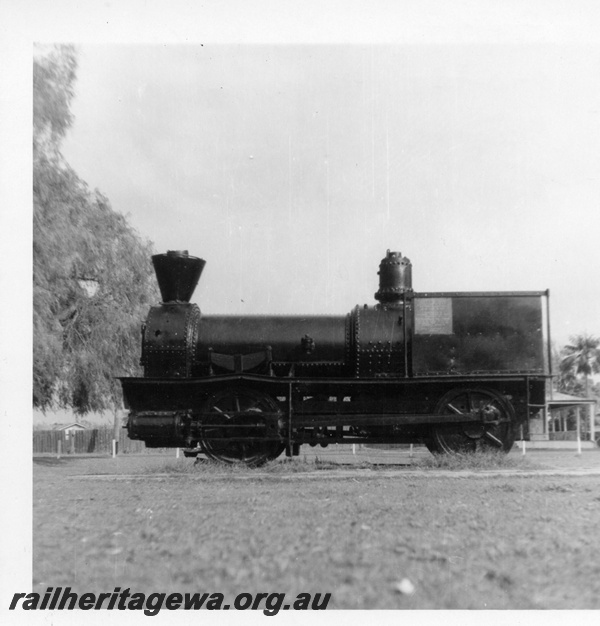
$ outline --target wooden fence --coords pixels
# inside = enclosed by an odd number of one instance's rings
[[[98,428],[66,433],[62,431],[51,431],[39,430],[33,431],[33,454],[58,453],[58,444],[60,440],[62,454],[112,454],[112,442],[115,431],[111,428]],[[149,452],[155,453],[164,451],[160,449],[146,449],[144,442],[131,440],[124,429],[120,429],[118,443],[118,454],[137,454]]]

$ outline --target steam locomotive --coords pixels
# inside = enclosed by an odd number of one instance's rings
[[[389,251],[379,265],[379,285],[374,306],[357,306],[345,316],[202,316],[198,305],[189,302],[206,262],[181,250],[152,256],[163,303],[152,307],[142,328],[142,377],[121,378],[125,404],[129,411],[127,426],[129,438],[145,441],[147,447],[182,447],[191,456],[201,450],[209,457],[223,462],[258,466],[279,456],[284,450],[288,456],[297,455],[302,444],[327,446],[336,443],[425,443],[433,453],[466,452],[489,448],[509,452],[517,432],[527,432],[528,418],[544,405],[546,382],[550,375],[548,292],[465,292],[415,293],[412,288],[412,264],[402,253]]]

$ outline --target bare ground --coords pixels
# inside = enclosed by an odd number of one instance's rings
[[[369,460],[344,453],[327,462],[321,453],[310,452],[291,463],[277,462],[261,471],[233,470],[205,463],[193,469],[189,459],[149,457],[34,459],[33,488],[34,591],[51,586],[70,586],[77,591],[111,592],[116,586],[140,592],[220,592],[230,597],[242,592],[333,593],[329,608],[432,609],[600,609],[600,450],[585,451],[580,457],[572,451],[531,451],[523,458],[516,449],[500,467],[438,468],[427,453],[417,450],[411,458],[406,451],[379,453]],[[410,579],[415,593],[400,593],[397,582]]]

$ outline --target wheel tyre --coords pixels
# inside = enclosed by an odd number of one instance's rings
[[[436,444],[433,438],[428,438],[424,442],[428,450],[433,454],[439,454],[443,452],[440,449]]]
[[[278,457],[285,450],[285,445],[279,441],[266,440],[245,442],[233,439],[229,442],[224,436],[237,434],[241,436],[255,434],[255,432],[244,426],[244,422],[256,422],[262,413],[280,414],[279,408],[272,398],[266,394],[242,387],[234,387],[217,392],[210,397],[205,406],[203,412],[212,414],[217,423],[214,427],[201,429],[201,443],[204,453],[211,459],[228,464],[244,465],[248,467],[258,467]],[[219,428],[218,419],[227,428]],[[235,423],[239,423],[239,429],[231,428]]]
[[[466,413],[486,407],[495,412],[498,417],[496,424],[492,423],[486,425],[478,423],[452,423],[445,425],[434,426],[431,430],[431,437],[426,444],[429,450],[434,454],[445,453],[470,453],[478,451],[491,450],[509,452],[513,445],[515,438],[515,415],[513,406],[506,398],[494,390],[483,388],[456,388],[445,394],[439,401],[435,413],[440,414],[457,414]]]

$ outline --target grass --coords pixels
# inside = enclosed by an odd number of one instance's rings
[[[217,472],[235,475],[253,473],[284,474],[293,474],[311,472],[318,470],[333,470],[346,469],[349,464],[315,455],[311,457],[301,455],[292,459],[282,457],[259,468],[253,469],[221,463],[202,458],[195,463],[190,459],[166,460],[162,463],[147,466],[144,471],[151,474],[165,473],[170,474],[213,474]],[[490,450],[466,454],[443,454],[422,456],[411,460],[410,467],[414,469],[439,469],[453,471],[479,471],[505,469],[532,469],[537,465],[528,458]],[[377,464],[363,460],[352,463],[352,469],[369,469],[378,470],[391,468],[389,464]]]
[[[257,468],[248,468],[242,465],[234,465],[211,460],[200,457],[196,463],[191,459],[168,459],[161,463],[148,465],[142,469],[142,473],[153,474],[163,474],[206,475],[211,476],[217,473],[234,476],[268,473],[273,474],[291,474],[312,471],[322,466],[331,467],[332,463],[322,463],[318,459],[309,461],[305,458],[291,460],[284,457]]]
[[[230,597],[241,592],[332,593],[330,608],[455,609],[600,608],[599,532],[600,498],[597,476],[571,477],[476,476],[441,477],[423,468],[423,475],[404,474],[402,467],[393,472],[353,472],[335,463],[315,479],[315,469],[325,466],[324,461],[298,458],[292,463],[282,460],[255,471],[204,463],[195,467],[189,459],[156,460],[154,470],[149,459],[74,459],[67,463],[34,465],[34,591],[51,586],[70,586],[77,591],[107,592],[118,586],[141,592],[220,592]],[[416,591],[409,595],[398,592],[400,580],[409,579]],[[80,475],[116,473],[124,476],[119,481],[107,476],[85,481]],[[471,461],[456,458],[454,467],[464,470]],[[494,461],[480,460],[484,470]]]
[[[531,469],[536,465],[529,458],[522,456],[507,455],[506,453],[490,450],[488,451],[480,451],[469,454],[438,454],[418,459],[415,463],[415,466],[424,469],[433,468],[454,471],[471,470],[469,471],[504,469]]]

